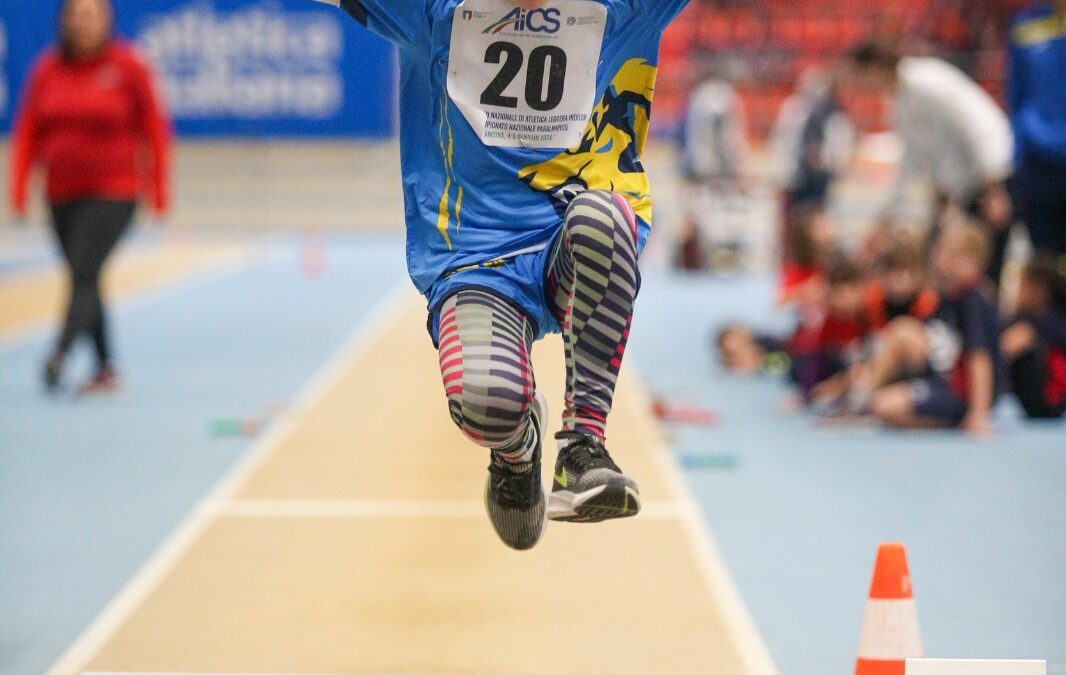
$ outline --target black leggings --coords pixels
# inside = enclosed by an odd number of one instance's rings
[[[100,365],[107,364],[111,358],[107,340],[105,312],[100,289],[101,271],[109,255],[131,222],[135,209],[135,201],[88,198],[52,205],[53,227],[70,272],[71,286],[68,310],[56,349],[57,356],[65,355],[77,337],[84,334],[92,338]]]

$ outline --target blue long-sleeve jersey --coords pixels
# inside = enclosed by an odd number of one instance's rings
[[[448,271],[546,247],[561,222],[568,201],[582,189],[608,189],[627,198],[638,219],[640,244],[649,236],[652,200],[640,157],[648,131],[659,43],[663,29],[689,0],[552,0],[542,8],[525,11],[509,0],[321,0],[341,6],[359,22],[398,45],[400,68],[400,147],[406,209],[408,269],[417,288],[426,295]],[[554,135],[560,128],[578,132],[563,146]],[[566,103],[572,95],[587,97],[587,105]]]
[[[1019,159],[1030,153],[1055,164],[1066,166],[1066,15],[1058,12],[1045,1],[1022,13],[1013,21],[1010,36],[1010,64],[1008,78],[1008,96],[1015,139],[1016,154]]]

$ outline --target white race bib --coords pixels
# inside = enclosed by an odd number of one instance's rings
[[[485,145],[502,147],[567,148],[578,144],[593,109],[596,91],[596,76],[607,15],[604,5],[586,0],[553,0],[542,8],[525,12],[508,0],[466,0],[456,8],[452,26],[448,83],[448,94]]]

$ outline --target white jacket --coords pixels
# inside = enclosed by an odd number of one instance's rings
[[[1013,137],[1008,117],[990,95],[960,70],[943,60],[927,57],[907,57],[899,65],[899,86],[895,100],[895,127],[904,147],[895,204],[905,188],[916,176],[929,180],[937,191],[963,203],[973,199],[985,184],[1006,179],[1010,175],[1013,158]]]

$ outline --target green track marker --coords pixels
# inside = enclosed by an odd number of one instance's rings
[[[739,459],[735,454],[719,453],[714,454],[694,454],[682,455],[680,459],[682,466],[687,469],[700,470],[709,470],[728,471],[737,469],[739,465]]]

